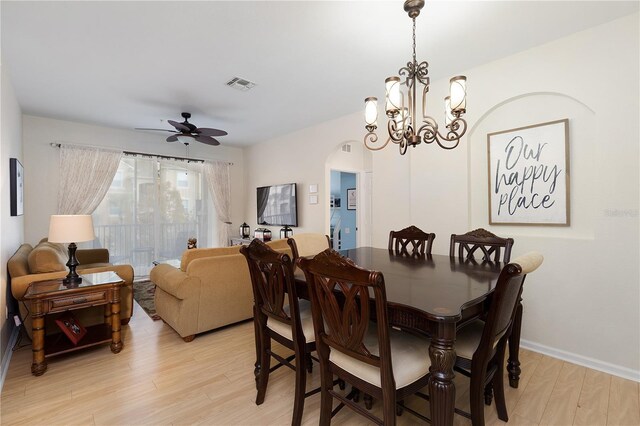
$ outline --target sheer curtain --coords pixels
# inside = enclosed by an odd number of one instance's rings
[[[105,196],[118,169],[119,164],[123,151],[99,149],[89,147],[61,145],[60,150],[60,181],[58,193],[58,214],[92,214]]]
[[[210,238],[213,219],[210,213],[208,188],[202,172],[197,165],[181,161],[158,159],[153,157],[130,156],[126,155],[120,160],[120,165],[106,196],[93,215],[96,234],[102,247],[108,248],[118,263],[128,263],[133,265],[137,277],[147,275],[151,269],[153,261],[180,258],[187,246],[187,240],[192,237],[198,238],[198,247],[211,247]]]
[[[225,162],[205,162],[202,167],[207,184],[217,213],[219,224],[217,228],[218,245],[222,247],[229,245],[230,229],[231,204],[230,189],[229,164]]]

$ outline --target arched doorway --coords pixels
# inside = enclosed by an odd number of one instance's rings
[[[325,165],[325,187],[330,189],[326,192],[328,199],[326,204],[327,208],[325,216],[325,228],[327,233],[333,241],[335,249],[344,249],[371,245],[371,233],[372,213],[371,202],[372,184],[371,152],[365,149],[362,143],[357,141],[347,141],[339,144],[333,153],[328,156]]]

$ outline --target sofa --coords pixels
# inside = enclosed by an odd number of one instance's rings
[[[155,298],[156,312],[164,322],[176,331],[185,342],[191,342],[197,334],[252,318],[253,314],[253,298],[251,280],[246,260],[239,250],[241,246],[233,246],[218,248],[202,248],[187,250],[182,255],[179,268],[168,264],[160,264],[151,269],[150,280],[156,285]],[[291,253],[285,239],[267,243],[275,250]]]
[[[45,238],[34,247],[29,244],[22,244],[15,253],[8,261],[7,265],[12,295],[18,301],[21,317],[28,334],[31,338],[31,318],[28,314],[30,306],[22,300],[31,282],[62,278],[66,277],[68,273],[66,265],[68,258],[68,249],[62,244],[50,243]],[[107,249],[77,249],[76,256],[80,264],[76,269],[79,274],[114,271],[125,281],[126,285],[121,288],[120,313],[121,321],[123,325],[128,323],[133,311],[133,282],[134,272],[131,265],[114,265],[109,262],[109,253]],[[99,306],[73,311],[84,326],[104,322],[104,308]],[[47,318],[47,330],[57,330],[52,318]]]

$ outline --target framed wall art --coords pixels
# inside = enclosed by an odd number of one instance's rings
[[[568,119],[564,119],[487,134],[489,189],[489,224],[494,225],[534,225],[569,226],[570,222],[569,136]]]
[[[15,158],[10,158],[10,212],[11,216],[18,216],[23,215],[24,205],[23,207],[24,195],[24,172],[22,164]]]
[[[357,200],[356,193],[356,189],[354,188],[349,188],[351,189],[347,189],[347,210],[356,210]]]

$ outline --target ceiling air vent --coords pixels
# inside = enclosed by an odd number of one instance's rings
[[[252,82],[242,78],[238,77],[234,77],[225,84],[229,86],[238,90],[245,91],[246,91],[254,87],[256,84]]]
[[[342,147],[342,151],[348,153],[352,152],[351,151],[351,145],[349,144],[344,144]]]

